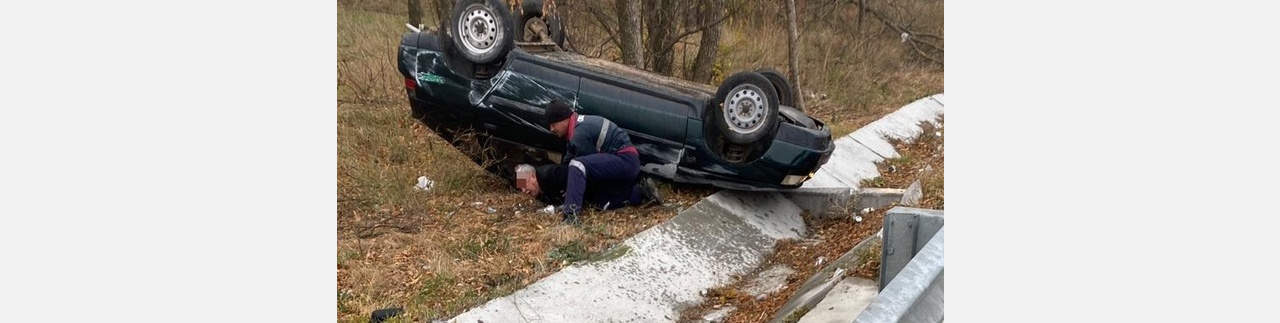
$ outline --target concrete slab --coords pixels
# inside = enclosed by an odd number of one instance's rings
[[[826,164],[815,174],[814,178],[802,185],[801,188],[841,187],[852,188],[858,188],[862,180],[880,176],[876,163],[883,161],[882,157],[864,146],[856,143],[851,140],[846,140],[845,143],[839,144]],[[822,177],[831,177],[831,179],[826,179]]]
[[[907,191],[903,189],[885,188],[869,188],[855,189],[839,187],[827,187],[825,188],[800,188],[785,192],[784,195],[803,210],[808,211],[812,216],[825,217],[848,216],[850,212],[854,212],[867,208],[883,209],[899,202]]]
[[[913,102],[894,112],[861,128],[847,136],[834,140],[836,148],[829,160],[802,188],[824,188],[841,187],[858,188],[862,180],[873,178],[880,176],[876,164],[887,158],[896,158],[900,156],[889,143],[889,139],[909,141],[924,133],[919,124],[926,122],[937,124],[937,120],[942,114],[942,104],[931,96]]]
[[[847,189],[856,187],[857,183],[845,183],[835,176],[831,170],[839,166],[824,166],[815,173],[813,178],[802,184],[801,189],[826,188],[842,188]]]
[[[832,176],[828,175],[824,167],[814,172],[814,176],[809,180],[802,184],[801,188],[848,188]]]
[[[854,198],[855,190],[847,187],[829,187],[825,188],[800,188],[784,192],[784,196],[788,198],[799,207],[813,215],[820,216],[831,216],[839,213],[844,210],[846,206],[850,205]]]
[[[927,121],[936,124],[935,117],[943,115],[944,106],[941,101],[936,99],[939,94],[935,94],[935,96],[925,97],[908,104],[891,114]]]
[[[942,105],[946,105],[943,99],[944,94],[943,93],[939,93],[932,96],[930,96],[930,98]]]
[[[900,157],[890,142],[880,135],[872,131],[855,131],[845,138],[862,145],[885,158],[896,158]]]
[[[671,220],[642,232],[624,241],[619,247],[629,249],[616,258],[575,264],[509,295],[492,300],[455,317],[450,322],[582,322],[674,322],[685,307],[701,302],[700,291],[728,283],[733,275],[745,273],[759,265],[772,248],[777,239],[799,237],[805,230],[798,206],[776,192],[743,192],[721,191],[683,211]]]
[[[923,131],[918,125],[924,119],[917,119],[908,117],[895,113],[887,115],[859,130],[860,131],[868,131],[877,134],[883,138],[907,141],[920,135]]]
[[[937,125],[937,120],[943,113],[943,105],[929,96],[915,101],[858,130],[882,135],[882,138],[909,141],[923,132],[919,125],[925,122]]]
[[[846,153],[841,154],[842,157],[854,162],[870,162],[873,164],[878,163],[888,158],[892,158],[899,155],[895,152],[878,152],[871,149],[867,146],[858,141],[856,141],[851,137],[842,138],[842,143],[837,145],[836,149],[844,149]],[[862,178],[855,178],[860,182]],[[833,158],[836,156],[833,152]]]
[[[832,289],[821,302],[817,304],[798,321],[798,323],[846,323],[863,311],[878,295],[878,286],[876,282],[868,279],[857,277],[848,277],[843,280]]]
[[[855,192],[855,209],[860,210],[867,208],[883,209],[892,205],[900,201],[906,191],[904,189],[886,188],[863,188]]]
[[[801,238],[805,233],[803,218],[799,217],[801,209],[781,194],[777,193],[762,194],[758,193],[724,190],[709,197],[705,200],[717,204],[730,213],[739,217],[773,239]]]

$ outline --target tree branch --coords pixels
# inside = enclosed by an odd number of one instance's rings
[[[695,29],[689,30],[674,37],[672,41],[664,46],[661,50],[653,51],[656,53],[664,52],[669,50],[682,39],[690,35],[715,26],[719,24],[728,18],[737,14],[748,2],[744,1],[731,11],[720,17],[712,22],[703,25]]]
[[[594,18],[599,22],[601,26],[609,36],[609,39],[605,42],[607,43],[611,41],[615,43],[621,49],[621,44],[617,42],[618,36],[609,26],[607,22],[605,14],[603,13],[597,8],[593,6],[589,6],[588,8]]]
[[[598,58],[603,56],[604,50],[605,45],[609,44],[610,42],[614,42],[616,46],[617,42],[616,39],[612,36],[609,37],[609,38],[603,41],[600,45],[596,46],[597,48],[596,54],[595,54],[593,58]]]
[[[931,34],[921,33],[916,33],[912,35],[914,36],[912,37],[925,37],[937,39],[941,40],[943,38],[940,36],[935,35]]]
[[[916,34],[906,28],[898,26],[892,22],[880,12],[873,9],[869,7],[863,9],[885,25],[897,32],[901,34],[904,33],[908,35],[907,39],[912,48],[917,54],[926,59],[935,63],[942,65],[943,64],[939,59],[929,56],[924,50],[920,48],[920,43],[930,47],[938,52],[942,52],[943,49],[935,45],[919,39]],[[942,37],[932,35],[928,35],[937,39],[942,40]]]
[[[805,26],[801,28],[798,33],[801,38],[808,29],[806,28],[812,25],[816,21],[824,21],[832,13],[837,10],[824,10],[821,16],[810,20],[803,25]],[[829,6],[834,6],[841,0],[832,0]]]
[[[941,65],[943,64],[941,61],[928,55],[918,46],[917,41],[913,40],[909,42],[917,54],[924,58]]]

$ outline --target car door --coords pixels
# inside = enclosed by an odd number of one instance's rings
[[[632,142],[641,153],[641,167],[645,172],[671,179],[675,174],[676,168],[683,152],[688,118],[691,109],[688,105],[656,93],[604,78],[586,76],[581,79],[578,105],[580,113],[602,116],[610,120],[627,131]]]
[[[509,65],[499,77],[493,91],[485,100],[497,114],[482,121],[493,123],[484,125],[499,138],[538,149],[549,150],[560,154],[564,148],[564,141],[554,136],[546,127],[544,108],[547,103],[557,99],[572,103],[577,101],[579,82],[578,76],[543,66],[525,59],[537,59],[532,57],[521,57],[508,61]]]

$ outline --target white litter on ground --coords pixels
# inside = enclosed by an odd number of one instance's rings
[[[420,176],[418,179],[417,184],[413,187],[418,190],[429,192],[435,183],[429,179],[425,176]]]

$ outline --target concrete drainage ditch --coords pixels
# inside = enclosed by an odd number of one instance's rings
[[[801,188],[785,192],[756,192],[720,191],[700,201],[671,219],[625,240],[605,257],[573,265],[509,295],[495,299],[452,318],[449,322],[674,322],[679,318],[680,310],[703,302],[702,291],[730,282],[733,276],[750,272],[763,262],[778,240],[801,238],[806,229],[800,212],[807,210],[813,214],[831,214],[836,210],[851,207],[882,207],[900,200],[904,192],[896,189],[858,189],[862,180],[880,176],[875,163],[898,156],[887,140],[910,140],[924,132],[918,125],[923,122],[936,123],[942,112],[943,94],[937,94],[916,101],[836,141],[837,148],[827,163]],[[844,279],[842,275],[827,275],[825,280],[809,282],[790,302],[819,304],[827,295],[852,295],[873,305],[880,299],[867,296],[867,282]],[[938,281],[937,310],[941,313],[941,268],[935,272],[908,266],[902,273],[935,275]],[[831,315],[851,319],[857,314],[847,309]],[[892,314],[860,321],[871,322],[888,322]],[[941,260],[941,236],[939,232],[936,256]],[[873,308],[889,311],[898,308],[887,305]],[[869,244],[874,237],[859,244],[854,250]],[[833,272],[841,260],[827,265]],[[787,317],[780,312],[775,322]]]
[[[943,211],[903,207],[895,207],[886,213],[884,228],[881,233],[864,240],[810,278],[774,316],[771,322],[796,322],[801,323],[824,322],[897,322],[941,322],[943,310]],[[846,272],[860,266],[865,261],[860,255],[868,252],[876,242],[883,244],[880,254],[881,264],[879,281],[850,276]]]

